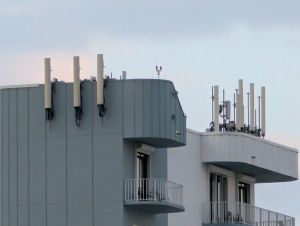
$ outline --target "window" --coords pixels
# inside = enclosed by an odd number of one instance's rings
[[[147,200],[149,195],[149,185],[150,179],[149,181],[149,176],[150,166],[149,168],[150,157],[149,155],[142,152],[137,152],[136,157],[136,172],[138,199],[141,200]]]
[[[227,177],[218,174],[212,173],[210,175],[210,202],[227,202],[228,200],[228,196],[227,191],[228,193]]]
[[[137,179],[143,179],[148,178],[149,174],[149,155],[146,154],[141,152],[137,152]]]
[[[243,203],[250,204],[250,185],[246,183],[240,182],[238,184],[238,195],[239,199],[238,199],[240,203]]]
[[[210,173],[209,179],[210,193],[210,217],[211,222],[216,222],[223,221],[223,222],[227,221],[228,215],[229,217],[228,210],[228,182],[227,177],[224,176],[219,174],[214,173]]]
[[[246,204],[250,204],[250,185],[246,183],[240,182],[238,184],[238,200],[240,204],[239,207],[239,215],[240,215],[242,219],[246,220],[246,222],[249,222],[251,219],[251,215],[250,208],[244,208],[248,205]]]

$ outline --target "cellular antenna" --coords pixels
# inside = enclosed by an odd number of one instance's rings
[[[212,86],[211,104],[212,112],[212,120],[209,125],[209,128],[206,129],[206,132],[227,132],[225,131],[234,132],[247,133],[259,137],[265,137],[266,131],[266,90],[265,86],[261,87],[261,96],[258,96],[258,111],[255,107],[254,98],[254,83],[250,83],[250,87],[249,92],[245,92],[247,95],[246,104],[244,107],[243,95],[244,91],[243,86],[243,80],[239,78],[238,83],[238,87],[233,94],[233,106],[230,100],[225,100],[225,91],[223,88],[223,100],[219,102],[219,89],[218,85]],[[232,105],[233,107],[233,122],[231,119]],[[222,118],[223,122],[219,121],[220,118]]]
[[[156,66],[156,70],[158,78],[159,79],[160,79],[160,75],[162,70],[162,66]]]

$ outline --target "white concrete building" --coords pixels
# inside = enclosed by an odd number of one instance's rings
[[[256,112],[254,100],[254,83],[250,83],[246,107],[244,106],[243,95],[244,91],[243,80],[240,79],[234,96],[233,111],[231,107],[231,102],[225,99],[225,91],[223,91],[223,97],[221,102],[219,96],[219,85],[212,86],[212,121],[208,130],[204,133],[188,130],[186,136],[186,146],[173,148],[168,150],[168,180],[173,180],[184,186],[183,192],[185,212],[168,215],[169,226],[177,226],[186,225],[190,226],[209,225],[228,225],[243,224],[259,226],[277,226],[284,225],[295,226],[295,219],[287,215],[260,208],[255,206],[255,184],[293,181],[298,179],[298,151],[294,149],[264,139],[266,132],[266,89],[262,86],[258,102],[258,111]],[[231,111],[235,116],[231,120]],[[249,119],[247,124],[245,118]]]
[[[198,226],[204,224],[229,224],[268,225],[295,225],[295,219],[286,215],[255,207],[255,183],[270,183],[296,180],[298,176],[297,150],[247,134],[238,132],[210,132],[202,133],[191,130],[187,130],[187,145],[183,147],[173,148],[168,151],[168,180],[175,180],[184,186],[183,192],[185,212],[173,214],[169,214],[168,221],[170,226],[179,226],[183,225],[194,226]]]

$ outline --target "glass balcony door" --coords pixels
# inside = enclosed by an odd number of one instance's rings
[[[241,222],[250,222],[251,215],[250,210],[250,208],[247,208],[250,203],[250,185],[246,183],[240,182],[238,184],[238,198],[239,204],[238,211],[239,209],[238,218],[239,218],[238,221]]]
[[[211,218],[211,222],[226,222],[228,217],[228,186],[227,177],[218,174],[212,173],[210,175],[210,195],[211,211],[210,209],[211,215],[210,213]]]
[[[136,166],[137,166],[136,170],[137,182],[137,190],[138,194],[137,195],[139,200],[147,200],[152,197],[148,197],[153,194],[151,193],[153,192],[149,191],[149,185],[150,181],[148,180],[149,178],[149,162],[150,156],[147,154],[141,152],[137,152],[136,161]]]

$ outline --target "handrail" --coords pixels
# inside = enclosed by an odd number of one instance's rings
[[[177,205],[183,205],[183,200],[182,196],[183,190],[183,186],[166,180],[167,179],[144,178],[139,179],[126,179],[124,183],[124,191],[125,201],[146,201],[161,202],[165,202]]]
[[[260,208],[249,204],[236,202],[211,202],[206,204],[204,211],[205,211],[203,223],[241,223],[256,226],[295,226],[295,218],[279,213],[272,211]]]

